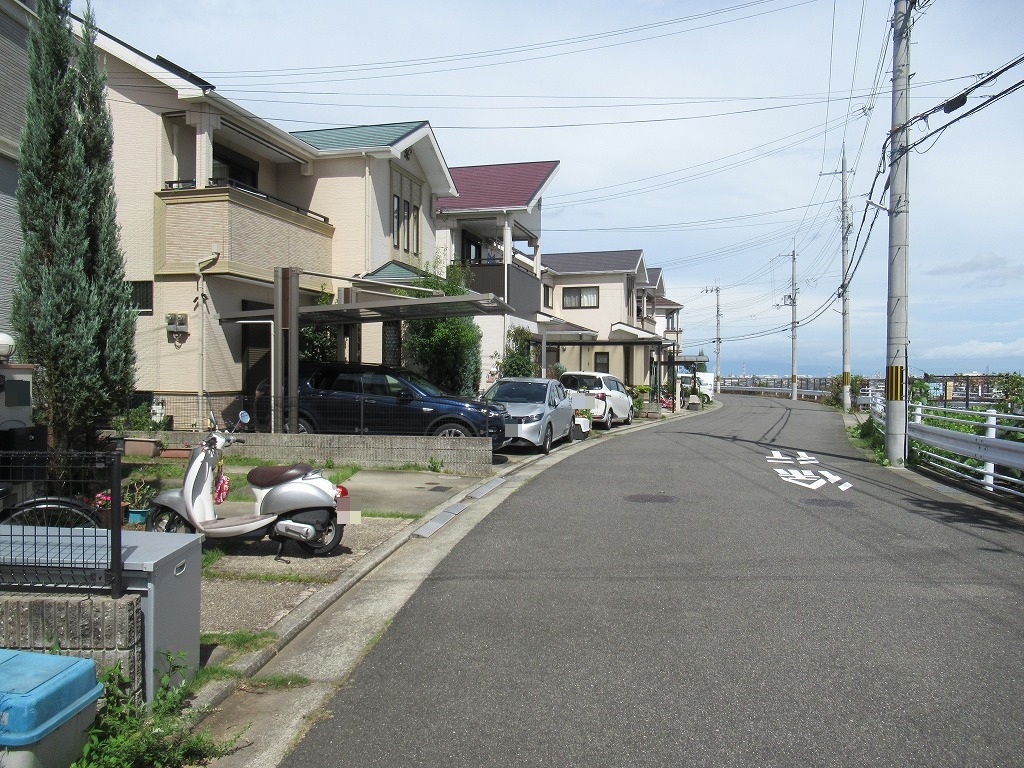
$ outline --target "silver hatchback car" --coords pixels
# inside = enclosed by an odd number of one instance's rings
[[[602,425],[606,429],[610,429],[614,421],[629,425],[633,418],[633,399],[622,382],[616,376],[606,373],[587,371],[564,372],[560,377],[560,381],[567,390],[591,394],[596,399],[592,413],[593,423]]]
[[[509,413],[505,418],[505,437],[511,439],[514,444],[524,444],[539,447],[544,454],[549,453],[555,440],[573,441],[574,411],[570,397],[561,383],[552,379],[519,377],[500,378],[483,394],[483,401],[503,404]]]

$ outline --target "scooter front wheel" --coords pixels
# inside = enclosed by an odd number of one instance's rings
[[[147,517],[146,522],[146,530],[153,532],[182,533],[195,533],[194,527],[190,524],[178,513],[167,507],[160,506],[153,509]]]
[[[337,523],[333,516],[325,527],[322,535],[317,539],[306,542],[299,541],[298,543],[300,548],[307,553],[318,556],[324,556],[330,554],[341,542],[343,536],[345,525]]]

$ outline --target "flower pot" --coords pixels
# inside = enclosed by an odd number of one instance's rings
[[[140,524],[145,523],[147,517],[149,516],[150,508],[140,509],[128,508],[128,523],[135,524]]]

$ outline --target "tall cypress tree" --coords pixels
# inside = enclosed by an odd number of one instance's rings
[[[97,404],[97,417],[102,418],[125,406],[134,390],[136,357],[134,343],[137,316],[133,307],[130,286],[125,282],[124,259],[119,240],[119,228],[116,221],[117,200],[114,191],[112,122],[106,100],[106,72],[99,66],[94,15],[90,2],[85,13],[79,59],[79,101],[80,125],[86,168],[84,196],[88,199],[90,219],[87,223],[89,246],[85,272],[92,288],[91,302],[99,322],[97,342],[101,352],[99,367],[102,389]]]
[[[109,412],[111,386],[106,374],[111,343],[124,342],[124,331],[118,320],[125,315],[124,306],[108,298],[107,290],[123,289],[123,265],[111,267],[112,258],[121,259],[114,220],[109,151],[105,159],[86,156],[98,146],[92,133],[91,88],[86,88],[81,65],[87,61],[69,23],[69,0],[38,0],[36,23],[30,32],[28,50],[29,89],[21,148],[17,201],[23,239],[12,306],[11,324],[18,338],[20,359],[37,364],[36,392],[40,418],[49,427],[51,447],[61,449],[93,447],[97,420]],[[115,361],[134,363],[134,350],[114,355]],[[95,67],[95,51],[91,43],[85,45]]]

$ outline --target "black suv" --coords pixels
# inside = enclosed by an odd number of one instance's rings
[[[508,443],[504,425],[506,410],[499,404],[448,394],[413,371],[378,365],[339,362],[313,363],[300,363],[298,383],[298,412],[300,433],[383,434],[491,437],[494,450]],[[258,423],[265,425],[270,421],[270,383],[264,379],[256,389],[254,410]]]

